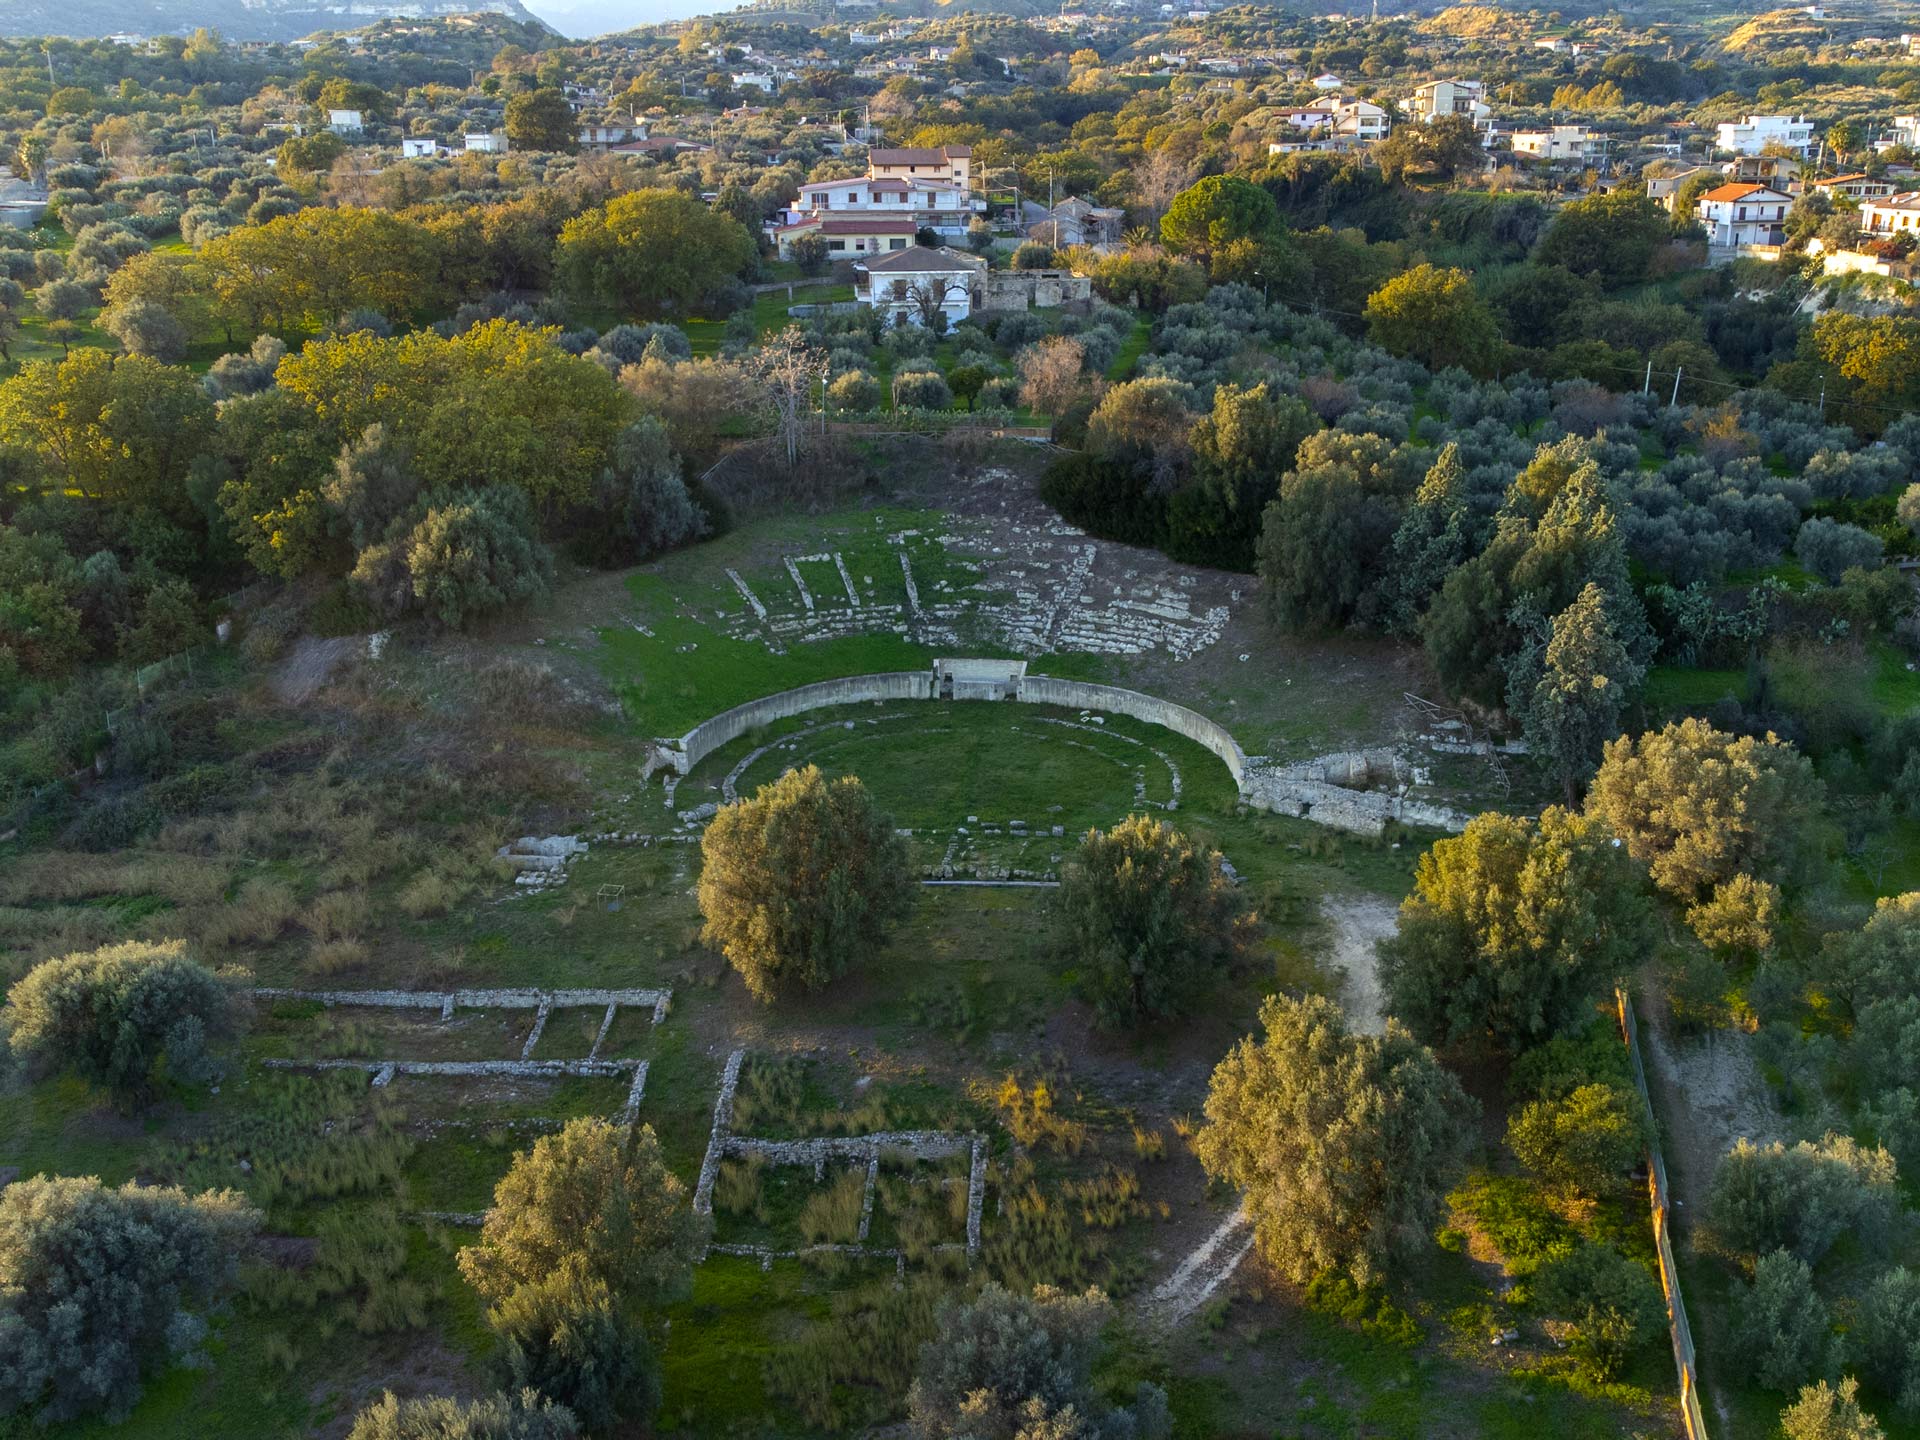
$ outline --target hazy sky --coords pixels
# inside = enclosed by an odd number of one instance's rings
[[[570,38],[582,38],[632,28],[639,25],[712,13],[732,8],[733,0],[524,0],[529,10]]]

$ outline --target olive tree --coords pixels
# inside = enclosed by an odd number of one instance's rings
[[[659,1406],[660,1386],[657,1362],[643,1325],[617,1304],[603,1280],[580,1280],[563,1273],[518,1287],[489,1311],[489,1321],[502,1343],[499,1367],[511,1391],[534,1391],[568,1408],[590,1435],[616,1433],[621,1425],[648,1419]]]
[[[490,612],[544,595],[550,583],[553,559],[536,534],[531,506],[523,491],[507,485],[453,492],[432,505],[405,541],[405,560],[414,600],[431,616],[449,628],[457,628]]]
[[[1427,1043],[1445,1046],[1472,1044],[1510,1055],[1547,1039],[1579,1019],[1605,985],[1630,971],[1652,949],[1652,918],[1640,873],[1601,822],[1551,806],[1536,821],[1495,813],[1480,815],[1457,837],[1437,841],[1418,863],[1414,891],[1400,907],[1396,933],[1379,945],[1380,974],[1390,1010]]]
[[[1808,1263],[1785,1250],[1777,1250],[1758,1259],[1753,1283],[1731,1308],[1733,1317],[1731,1353],[1738,1356],[1751,1378],[1764,1388],[1791,1391],[1821,1374],[1830,1352],[1830,1324],[1826,1306],[1814,1289]]]
[[[1824,790],[1808,761],[1789,744],[1768,733],[1764,738],[1730,735],[1695,717],[1634,737],[1611,742],[1587,795],[1586,812],[1605,821],[1635,859],[1647,865],[1657,887],[1685,903],[1692,903],[1738,873],[1778,884],[1794,877],[1818,843],[1818,815]]]
[[[1713,1247],[1750,1265],[1775,1250],[1785,1249],[1809,1264],[1817,1263],[1844,1233],[1870,1237],[1884,1232],[1897,1205],[1894,1162],[1884,1149],[1866,1149],[1847,1136],[1829,1133],[1818,1145],[1803,1140],[1790,1148],[1777,1141],[1762,1148],[1742,1138],[1716,1169],[1705,1206],[1704,1227]]]
[[[498,1304],[525,1285],[545,1283],[557,1276],[604,1287],[628,1301],[654,1301],[671,1297],[685,1287],[702,1240],[701,1227],[690,1206],[684,1184],[667,1168],[651,1126],[627,1127],[598,1117],[571,1119],[558,1134],[539,1137],[529,1151],[519,1153],[497,1186],[477,1243],[459,1252],[459,1269],[485,1300]]]
[[[1395,1020],[1379,1036],[1352,1034],[1338,1005],[1321,995],[1296,999],[1282,995],[1267,999],[1260,1012],[1264,1035],[1242,1039],[1213,1072],[1195,1150],[1209,1175],[1245,1191],[1260,1249],[1269,1262],[1300,1283],[1328,1270],[1345,1271],[1363,1288],[1382,1277],[1391,1260],[1427,1244],[1446,1210],[1444,1196],[1463,1163],[1477,1106],[1451,1074]]]
[[[132,1408],[149,1371],[193,1357],[207,1332],[203,1311],[231,1277],[238,1255],[260,1220],[237,1191],[190,1195],[176,1188],[132,1184],[113,1190],[95,1178],[39,1177],[0,1188],[0,1415],[29,1408],[42,1423],[64,1421],[96,1410],[118,1420]]]
[[[221,1070],[206,1046],[231,1030],[231,1001],[221,981],[186,954],[184,941],[129,942],[43,961],[10,989],[0,1020],[0,1033],[15,1056],[32,1064],[65,1069],[110,1091],[122,1106],[137,1103],[150,1093],[156,1068],[164,1059],[169,1076],[187,1082],[209,1081]]]
[[[1898,1265],[1877,1277],[1861,1299],[1853,1320],[1851,1337],[1864,1371],[1882,1391],[1896,1397],[1902,1411],[1920,1411],[1920,1273]]]
[[[911,882],[905,846],[861,782],[851,775],[830,782],[811,764],[762,787],[753,797],[722,807],[703,835],[698,900],[705,922],[703,938],[727,957],[757,999],[770,1002],[788,985],[814,990],[875,952],[910,901]]]
[[[1220,852],[1196,843],[1163,821],[1135,814],[1108,831],[1090,830],[1063,875],[1056,909],[1067,949],[1081,970],[1101,1018],[1119,1025],[1180,1013],[1212,977],[1245,944],[1250,923],[1224,871]]]
[[[1094,1384],[1091,1374],[1102,1353],[1101,1335],[1114,1312],[1098,1289],[1076,1295],[1041,1285],[1027,1298],[990,1283],[970,1301],[951,1296],[942,1301],[934,1323],[938,1339],[921,1347],[916,1376],[908,1395],[909,1425],[917,1440],[1020,1440],[1024,1437],[1114,1435],[1136,1440],[1162,1440],[1170,1431],[1164,1394],[1155,1386],[1142,1383],[1130,1408],[1111,1407]]]
[[[1862,1411],[1857,1399],[1858,1381],[1848,1376],[1835,1389],[1824,1380],[1801,1389],[1797,1401],[1783,1411],[1780,1418],[1783,1440],[1884,1440],[1884,1432],[1872,1416]]]
[[[1644,1155],[1649,1137],[1645,1110],[1636,1093],[1605,1082],[1581,1085],[1559,1098],[1533,1100],[1510,1118],[1507,1139],[1516,1156],[1550,1186],[1573,1195],[1597,1199]]]

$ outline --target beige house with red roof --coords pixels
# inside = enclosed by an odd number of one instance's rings
[[[872,148],[868,154],[870,178],[892,178],[910,181],[923,180],[947,181],[968,190],[971,186],[971,146],[955,144],[931,148]]]
[[[792,259],[792,243],[805,235],[818,234],[826,241],[828,257],[834,260],[848,259],[906,249],[912,246],[919,227],[912,216],[828,216],[815,213],[777,227],[772,232],[779,258]]]

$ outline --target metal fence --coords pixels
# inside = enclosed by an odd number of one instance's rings
[[[1679,1384],[1679,1399],[1683,1425],[1690,1440],[1707,1440],[1707,1430],[1698,1394],[1696,1355],[1670,1236],[1670,1194],[1660,1146],[1657,1139],[1649,1145],[1649,1191],[1659,1268],[1670,1319],[1670,1331]],[[1650,1119],[1655,1118],[1638,1041],[1637,1023],[1630,995],[1624,987],[1616,989],[1619,1022],[1627,1049],[1634,1081]]]

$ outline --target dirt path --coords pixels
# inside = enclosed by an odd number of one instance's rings
[[[365,637],[305,638],[299,640],[275,669],[270,682],[275,698],[288,705],[299,705],[311,698],[349,657],[365,648]]]
[[[1364,896],[1322,896],[1321,910],[1331,932],[1322,967],[1338,973],[1341,981],[1341,999],[1355,1031],[1376,1035],[1384,1029],[1385,1015],[1377,976],[1376,943],[1394,932],[1398,907],[1383,898]]]
[[[1650,1082],[1663,1102],[1659,1108],[1667,1131],[1662,1146],[1675,1196],[1684,1211],[1694,1211],[1703,1201],[1719,1160],[1742,1137],[1761,1145],[1788,1137],[1751,1049],[1749,1037],[1739,1032],[1719,1032],[1707,1038],[1682,1039],[1671,1036],[1662,1024],[1648,1022],[1640,1030]]]
[[[1143,1320],[1170,1328],[1190,1316],[1217,1293],[1238,1268],[1255,1243],[1251,1220],[1244,1208],[1234,1210],[1167,1278],[1148,1293],[1138,1308]]]

